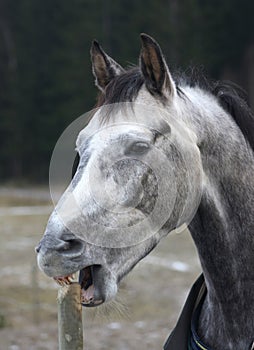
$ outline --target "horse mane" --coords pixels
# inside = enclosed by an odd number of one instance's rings
[[[236,84],[228,81],[224,81],[215,83],[211,92],[217,97],[220,104],[232,117],[240,129],[243,134],[245,138],[249,143],[254,152],[254,115],[249,105],[247,93],[240,87]]]
[[[185,73],[177,71],[173,73],[173,77],[176,83],[178,94],[184,98],[181,88],[181,85],[188,85],[193,87],[197,86],[209,92],[216,97],[219,103],[225,111],[229,113],[254,151],[254,115],[249,105],[247,93],[241,87],[234,83],[229,81],[216,81],[208,80],[203,72],[196,68],[191,68]],[[133,102],[137,96],[139,91],[144,83],[144,79],[138,66],[135,66],[125,71],[125,72],[111,80],[104,92],[99,95],[96,107],[99,107],[103,105],[110,105],[123,102]]]

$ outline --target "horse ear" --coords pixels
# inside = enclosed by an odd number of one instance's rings
[[[140,56],[140,67],[145,80],[145,83],[147,88],[152,95],[157,94],[163,96],[174,95],[176,89],[175,84],[172,78],[166,63],[159,45],[153,38],[146,34],[142,33],[141,38],[142,46]]]
[[[124,69],[116,62],[109,56],[106,54],[97,41],[93,41],[90,52],[91,54],[92,66],[93,74],[95,78],[95,83],[98,88],[104,92],[105,88],[108,84],[115,76],[119,75],[124,72]]]

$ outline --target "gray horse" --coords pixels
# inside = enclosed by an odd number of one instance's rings
[[[49,276],[62,283],[68,283],[73,273],[80,270],[80,283],[82,287],[82,305],[95,306],[112,299],[117,293],[118,284],[129,271],[158,244],[160,240],[173,230],[187,223],[199,254],[206,287],[192,333],[192,349],[249,350],[254,339],[254,238],[254,176],[254,119],[246,101],[244,92],[235,85],[214,83],[181,76],[175,76],[169,70],[159,46],[154,39],[141,33],[142,48],[140,55],[139,66],[125,70],[102,50],[98,43],[94,42],[91,49],[92,62],[96,85],[101,91],[97,107],[87,127],[82,130],[77,139],[77,149],[80,159],[74,178],[52,213],[44,235],[37,248],[39,267]]]

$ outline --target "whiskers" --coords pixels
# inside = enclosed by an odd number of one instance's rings
[[[125,319],[130,319],[130,313],[127,304],[124,303],[123,299],[118,296],[117,299],[111,301],[102,305],[102,307],[97,309],[98,315],[96,315],[96,317],[98,316],[106,321],[118,320]]]
[[[94,308],[85,308],[83,309],[85,313],[85,314],[89,314],[90,321],[98,323],[96,322],[106,323],[114,321],[129,320],[130,320],[130,312],[128,306],[125,301],[123,296],[118,293],[117,297],[113,300]]]

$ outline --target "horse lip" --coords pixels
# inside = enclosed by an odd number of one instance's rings
[[[104,301],[102,300],[95,300],[89,303],[82,303],[81,302],[82,306],[87,307],[95,307],[100,305],[104,303]]]

